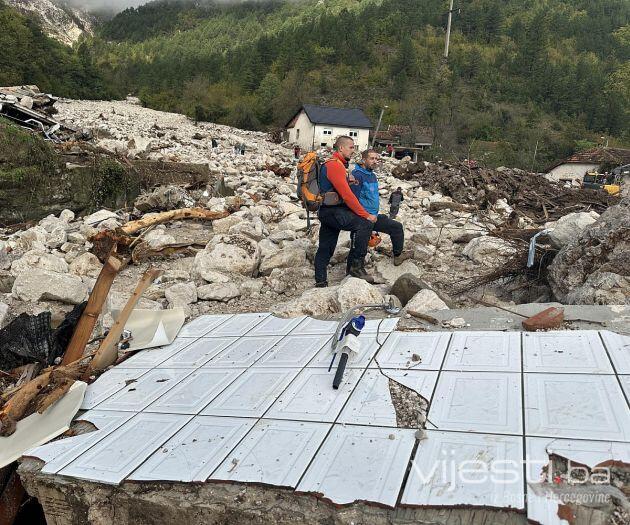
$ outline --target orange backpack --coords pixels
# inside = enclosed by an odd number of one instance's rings
[[[297,166],[297,194],[304,208],[309,212],[318,210],[323,200],[323,195],[320,189],[320,175],[322,163],[318,157],[316,152],[312,151],[307,153]]]

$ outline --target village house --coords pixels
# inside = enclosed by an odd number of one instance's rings
[[[352,137],[357,145],[357,149],[361,151],[369,147],[369,136],[372,125],[370,120],[360,108],[338,108],[305,104],[296,113],[286,125],[288,133],[288,141],[298,145],[304,150],[312,150],[322,147],[332,147],[337,137],[344,135]]]
[[[557,162],[548,168],[546,177],[550,180],[565,182],[581,182],[586,173],[595,172],[609,171],[618,166],[630,163],[630,149],[599,147],[592,149],[576,153],[565,159]]]

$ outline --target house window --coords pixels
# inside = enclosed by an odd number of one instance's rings
[[[358,131],[349,130],[349,136],[353,138],[359,137],[358,136]]]
[[[300,129],[297,129],[296,132],[296,139],[299,139],[300,135]]]
[[[321,148],[322,147],[326,147],[328,144],[324,142],[325,143],[320,143]]]
[[[327,135],[332,136],[332,129],[324,129],[323,131],[323,135]]]

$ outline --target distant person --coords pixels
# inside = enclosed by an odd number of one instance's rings
[[[390,206],[389,219],[395,219],[399,212],[400,205],[404,199],[401,187],[399,187],[390,195],[389,202]]]
[[[386,148],[387,153],[389,157],[393,157],[394,153],[394,148],[392,144],[388,144]]]
[[[245,155],[246,146],[245,143],[241,143],[240,148],[240,153],[241,155]]]
[[[211,141],[211,145],[213,149],[214,149],[218,147],[218,142],[216,138],[212,138]]]
[[[298,147],[297,144],[294,148],[294,157],[295,159],[299,159],[301,153],[301,149],[299,145]]]

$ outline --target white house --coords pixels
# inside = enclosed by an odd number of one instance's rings
[[[556,163],[548,168],[546,178],[554,181],[577,182],[581,182],[585,174],[589,172],[597,172],[603,167],[615,167],[621,165],[630,163],[630,150],[626,149],[616,148],[602,147],[576,153],[569,157]]]
[[[286,125],[288,133],[288,141],[298,145],[304,150],[314,150],[321,147],[332,147],[337,137],[344,135],[352,137],[355,141],[358,152],[369,148],[369,134],[372,127],[371,122],[361,109],[353,108],[338,108],[305,104]]]

